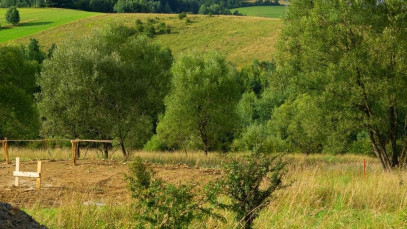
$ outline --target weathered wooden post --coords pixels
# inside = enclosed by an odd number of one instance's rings
[[[16,157],[16,168],[15,172],[20,172],[20,158],[18,157]],[[19,186],[19,176],[15,176],[15,185],[16,187]]]
[[[3,143],[3,149],[5,156],[7,165],[8,164],[10,164],[8,149],[8,146],[7,137],[5,137]]]
[[[16,157],[16,169],[13,173],[13,174],[15,177],[15,186],[18,187],[19,185],[19,177],[23,177],[36,178],[36,189],[40,189],[41,181],[41,161],[38,161],[37,164],[37,172],[24,172],[20,171],[20,158],[18,157]]]
[[[76,153],[75,151],[76,155],[76,158],[79,159],[80,157],[80,152],[79,143],[79,139],[78,138],[74,141],[76,141],[76,145],[75,149]]]
[[[71,140],[72,148],[72,161],[73,165],[76,165],[76,150],[75,141],[73,140]]]
[[[37,164],[37,172],[39,175],[39,176],[36,180],[36,189],[40,189],[41,183],[41,161],[38,161]]]

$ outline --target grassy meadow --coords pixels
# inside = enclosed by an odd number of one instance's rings
[[[4,8],[0,8],[0,23],[1,27],[0,34],[0,43],[17,39],[59,26],[81,19],[101,14],[100,13],[80,11],[76,10],[63,9],[51,8],[22,8],[18,9],[20,13],[20,22],[17,26],[13,26],[7,23],[4,16],[7,10]]]
[[[149,19],[154,19],[160,23],[163,22],[171,27],[171,33],[157,36],[153,39],[163,46],[171,49],[175,57],[182,53],[189,52],[195,50],[200,52],[204,51],[215,50],[222,52],[232,62],[239,66],[245,65],[250,63],[256,58],[260,60],[270,60],[272,59],[278,35],[282,28],[282,21],[278,19],[232,16],[217,16],[211,17],[203,15],[187,15],[191,23],[187,24],[186,19],[180,20],[176,14],[98,14],[88,13],[95,16],[71,22],[70,23],[51,28],[55,24],[46,24],[42,25],[42,30],[39,26],[35,32],[25,31],[26,27],[24,24],[11,29],[7,29],[0,31],[0,43],[6,39],[11,41],[1,43],[4,44],[28,44],[30,38],[32,37],[37,39],[44,50],[46,50],[54,43],[58,45],[69,39],[78,39],[90,34],[95,30],[102,29],[105,25],[110,23],[125,24],[131,26],[135,26],[137,18],[145,22]],[[51,14],[57,9],[31,9],[30,12],[38,11],[50,15],[44,17],[41,21],[51,21],[57,18]],[[25,9],[21,9],[21,20],[24,21]],[[66,10],[67,13],[76,12],[80,14],[87,12],[70,10]],[[61,15],[66,15],[65,10],[61,10]],[[20,32],[24,29],[24,33]]]
[[[285,180],[286,188],[279,190],[273,194],[274,198],[268,206],[255,221],[255,228],[407,228],[407,171],[383,172],[377,159],[366,156],[354,155],[317,155],[287,154],[284,159],[288,162]],[[57,207],[44,207],[39,204],[23,208],[38,221],[51,228],[94,228],[95,226],[105,228],[125,228],[134,227],[136,223],[131,214],[131,203],[118,203],[113,195],[103,206],[87,204],[89,193],[73,193],[68,196],[61,196]],[[178,177],[178,167],[180,172],[185,167],[213,168],[218,169],[222,168],[222,163],[232,158],[241,158],[242,154],[226,154],[211,153],[206,158],[202,152],[172,152],[153,152],[136,151],[131,156],[141,156],[146,163],[157,168],[165,168],[172,165],[179,166],[168,171],[166,180],[186,180],[193,179],[182,173],[184,177]],[[70,149],[46,150],[34,150],[11,148],[10,153],[12,158],[17,155],[26,159],[50,158],[69,160]],[[227,222],[223,223],[211,218],[194,222],[190,228],[235,228],[237,224],[231,212],[221,211]],[[88,167],[92,168],[92,162],[97,163],[98,153],[94,150],[88,150],[85,158]],[[367,171],[365,180],[363,176],[363,159],[367,159]],[[120,152],[113,152],[113,160],[121,160]],[[209,172],[207,180],[214,179]],[[86,152],[85,148],[82,153]]]
[[[287,6],[250,6],[252,7],[248,7],[236,8],[231,11],[238,10],[240,14],[241,13],[246,16],[257,17],[276,18],[282,18],[284,17]]]

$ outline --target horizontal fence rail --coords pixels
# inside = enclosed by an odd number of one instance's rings
[[[23,139],[14,139],[10,140],[5,137],[4,140],[0,140],[1,145],[3,149],[4,155],[5,153],[6,163],[10,165],[10,160],[8,150],[8,143],[11,142],[43,142],[60,141],[64,141],[71,142],[72,150],[72,161],[73,165],[76,165],[76,161],[79,156],[79,143],[81,142],[102,143],[113,144],[113,140],[103,140],[83,139],[73,139],[75,140],[69,139],[35,139],[31,140]]]

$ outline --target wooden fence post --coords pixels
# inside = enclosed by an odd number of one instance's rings
[[[18,157],[16,157],[16,170],[14,171],[19,172],[20,170],[20,158]],[[19,178],[17,175],[15,178],[15,186],[18,187],[19,185]]]
[[[41,161],[38,161],[37,164],[37,172],[39,175],[39,176],[36,180],[36,189],[40,189],[41,183]]]
[[[8,150],[8,146],[7,137],[5,137],[3,143],[3,149],[6,159],[6,163],[9,164],[10,164],[10,162]]]
[[[71,140],[72,148],[72,161],[73,165],[76,165],[76,150],[75,141],[73,140]]]
[[[78,160],[80,157],[80,152],[79,143],[79,139],[78,138],[74,141],[76,141],[76,145],[75,149],[76,157]]]

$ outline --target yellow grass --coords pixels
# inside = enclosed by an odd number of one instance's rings
[[[285,180],[286,188],[276,191],[271,202],[255,221],[255,228],[407,228],[407,171],[383,172],[377,159],[366,156],[350,155],[311,155],[291,154],[286,156],[288,164]],[[106,227],[125,228],[135,223],[129,212],[130,204],[108,204],[104,206],[82,206],[86,198],[86,193],[74,197],[61,197],[64,204],[55,209],[42,209],[40,205],[27,210],[33,214],[34,218],[55,228],[91,228],[95,225],[106,225]],[[187,157],[184,152],[169,153],[165,152],[158,153],[140,152],[133,152],[133,156],[140,156],[147,162],[155,162],[163,165],[183,163],[199,166],[212,166],[224,162],[228,156],[222,154],[212,153],[206,158],[202,152],[189,153]],[[237,223],[230,212],[221,212],[229,221],[225,224],[213,219],[206,219],[202,222],[195,222],[191,228],[233,228]],[[367,170],[366,179],[363,179],[363,159],[367,159]],[[12,154],[22,156],[30,151],[14,150]],[[46,156],[46,152],[39,152],[33,155]],[[53,218],[49,218],[49,211],[53,214]],[[233,156],[240,157],[241,153]]]

